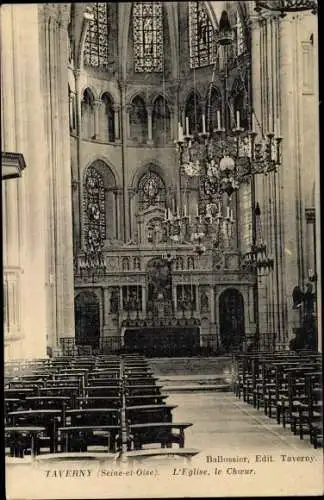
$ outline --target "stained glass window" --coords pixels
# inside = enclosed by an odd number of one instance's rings
[[[133,10],[132,14],[133,24],[134,56],[135,66],[135,72],[163,72],[163,31],[162,8],[162,2],[135,2],[133,5]]]
[[[165,206],[166,198],[166,191],[164,183],[160,176],[154,172],[150,171],[141,177],[138,186],[139,197],[139,201],[140,209],[144,210],[152,206]]]
[[[101,249],[106,236],[105,204],[105,194],[104,181],[102,176],[95,167],[90,167],[87,171],[85,179],[86,201],[86,221],[87,219],[85,237],[87,246],[89,251],[97,251]]]
[[[94,3],[92,6],[93,20],[90,20],[86,37],[84,51],[84,64],[93,67],[105,67],[108,63],[108,33],[109,29],[108,6],[106,3]]]
[[[193,2],[189,2],[189,37],[190,59],[190,68],[196,68],[206,66],[214,63],[216,56],[216,48],[214,42],[214,32],[212,24],[209,18],[203,2],[201,1],[197,1]]]
[[[244,53],[246,52],[246,45],[245,34],[243,24],[240,16],[238,12],[237,11],[236,20],[236,24],[235,29],[236,27],[236,35],[235,33],[236,41],[236,55],[239,56]]]

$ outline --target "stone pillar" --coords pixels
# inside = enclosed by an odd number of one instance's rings
[[[1,88],[3,95],[1,114],[3,123],[2,151],[23,153],[27,167],[20,179],[3,182],[5,239],[4,243],[5,285],[7,285],[7,310],[14,312],[12,325],[23,332],[24,337],[5,347],[5,359],[46,357],[46,337],[51,325],[51,315],[46,302],[46,282],[49,275],[46,256],[48,251],[48,205],[46,169],[46,148],[44,132],[43,99],[40,86],[41,66],[39,44],[38,5],[4,5],[1,9]],[[11,326],[11,318],[7,318],[7,327]],[[65,100],[67,104],[67,89],[65,89]],[[67,137],[69,134],[69,126],[67,125]]]
[[[98,100],[95,100],[94,103],[94,139],[100,139],[101,135],[100,119],[99,119],[102,102]]]
[[[146,286],[144,285],[141,286],[142,292],[142,314],[143,318],[146,318],[146,307],[147,303],[146,290]]]
[[[298,145],[296,140],[297,126],[295,114],[297,105],[295,97],[297,83],[295,71],[294,48],[297,43],[293,26],[295,21],[288,15],[285,19],[280,19],[279,31],[280,63],[280,126],[281,134],[284,138],[282,146],[282,153],[283,163],[279,171],[278,177],[280,189],[284,191],[279,209],[281,216],[281,230],[284,253],[282,257],[284,286],[284,293],[282,305],[284,332],[288,336],[287,341],[293,334],[292,330],[294,323],[293,318],[291,294],[295,285],[302,284],[299,268],[298,227],[297,198],[300,194],[296,192],[299,167],[296,155]]]
[[[151,145],[152,143],[153,145],[153,136],[152,121],[153,107],[151,106],[147,106],[147,110],[148,126],[148,133],[147,144]]]
[[[124,116],[125,120],[124,122],[126,131],[126,138],[129,139],[131,138],[131,134],[130,119],[130,115],[132,108],[132,106],[130,105],[126,105],[125,108]]]
[[[114,116],[114,122],[115,136],[115,140],[118,141],[120,140],[120,107],[119,105],[115,105],[113,106]]]
[[[111,292],[109,288],[107,287],[106,286],[103,290],[104,296],[104,326],[107,327],[109,323],[110,304]]]
[[[75,333],[74,324],[74,288],[73,265],[72,210],[70,153],[69,124],[69,108],[67,100],[67,73],[66,62],[68,58],[67,27],[69,19],[69,7],[64,4],[60,5],[42,6],[44,13],[44,18],[42,22],[43,31],[41,47],[42,51],[42,63],[47,70],[42,73],[42,90],[46,98],[45,112],[46,116],[46,137],[48,148],[47,164],[53,187],[53,220],[55,237],[52,252],[52,257],[54,264],[56,289],[55,294],[56,325],[55,332],[56,340],[59,344],[59,337],[74,337]]]

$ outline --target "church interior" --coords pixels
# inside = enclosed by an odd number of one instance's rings
[[[98,411],[97,421],[110,425],[110,449],[131,452],[127,438],[127,404],[156,405],[160,410],[137,415],[135,427],[152,418],[172,422],[173,405],[166,405],[159,383],[177,400],[176,384],[199,390],[198,377],[207,385],[233,390],[232,399],[256,412],[264,408],[265,418],[277,416],[277,424],[296,443],[305,431],[315,447],[322,440],[317,418],[305,420],[277,401],[282,390],[288,399],[293,393],[286,390],[292,364],[300,367],[309,404],[320,403],[321,358],[320,215],[318,56],[317,2],[311,1],[221,1],[7,4],[1,5],[1,109],[4,337],[8,430],[28,423],[22,414],[33,399],[32,413],[46,407],[57,413],[65,400],[59,435],[39,417],[31,423],[45,427],[50,452],[87,451],[84,441],[74,446],[70,426],[90,425],[91,420],[76,415],[81,399],[87,397]],[[160,432],[165,454],[175,441],[184,450],[184,425],[178,437]],[[11,456],[21,454],[19,431],[8,431]],[[153,434],[136,431],[132,427],[133,447],[141,449]],[[102,416],[94,401],[99,397],[120,402]],[[146,379],[147,392],[126,389],[132,375],[140,386]],[[31,453],[41,456],[38,437],[30,431],[36,443]],[[113,372],[120,381],[118,395],[113,391]],[[67,384],[79,388],[77,394],[63,384]],[[103,441],[92,436],[92,445]]]

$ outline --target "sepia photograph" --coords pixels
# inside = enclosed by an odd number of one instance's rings
[[[50,500],[225,497],[319,496],[324,494],[323,451],[323,381],[322,366],[319,95],[319,2],[311,0],[220,0],[86,3],[3,3],[0,8],[1,128],[4,348],[4,435],[5,487],[7,500]]]

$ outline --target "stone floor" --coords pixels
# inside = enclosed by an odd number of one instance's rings
[[[263,410],[257,410],[241,400],[236,398],[232,393],[212,392],[191,393],[174,393],[169,395],[166,403],[178,405],[173,411],[174,421],[191,421],[194,425],[186,430],[186,446],[196,448],[205,451],[211,448],[225,449],[234,452],[242,452],[244,448],[259,450],[259,452],[274,451],[279,451],[284,448],[296,452],[311,452],[321,457],[322,450],[314,450],[309,441],[309,437],[305,436],[304,440],[300,440],[298,436],[293,436],[289,426],[285,429],[276,423],[276,419],[271,419],[264,415]]]
[[[308,437],[302,440],[292,434],[289,427],[285,429],[267,416],[238,399],[231,393],[201,391],[184,393],[171,393],[166,403],[178,405],[173,413],[174,421],[191,422],[193,426],[186,430],[186,448],[195,448],[200,452],[189,462],[169,458],[163,462],[146,460],[135,465],[83,460],[47,462],[43,464],[31,463],[6,465],[7,499],[44,500],[109,498],[190,498],[204,497],[208,498],[227,497],[307,496],[323,495],[323,453],[321,449],[316,450],[310,445]],[[85,476],[79,478],[82,470]]]

